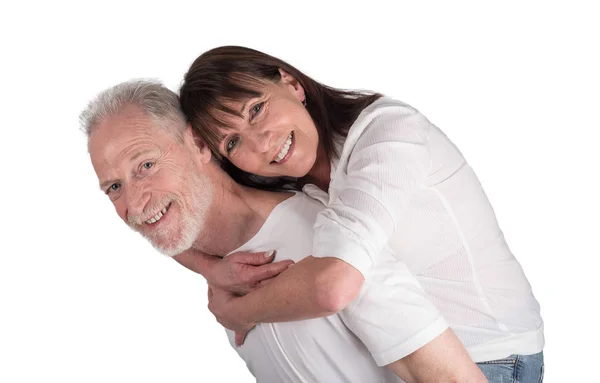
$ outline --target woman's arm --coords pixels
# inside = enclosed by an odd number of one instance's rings
[[[224,257],[209,255],[194,249],[190,249],[182,253],[173,257],[176,261],[185,267],[205,277],[209,284],[236,294],[245,294],[257,288],[286,269],[294,261],[288,260],[272,263],[274,256],[274,251],[256,253],[240,252]]]
[[[335,258],[315,258],[309,256],[290,267],[269,283],[262,287],[241,297],[226,293],[222,290],[214,289],[209,293],[209,308],[223,326],[237,332],[246,332],[258,323],[266,323],[292,321],[328,316],[336,313],[343,309],[357,296],[364,281],[362,274],[345,262]]]
[[[472,360],[460,341],[449,328],[446,331],[424,346],[407,356],[386,366],[408,383],[426,383],[449,382],[474,383],[483,383],[488,381],[482,372]]]

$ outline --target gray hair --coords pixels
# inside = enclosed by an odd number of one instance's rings
[[[156,80],[137,79],[124,82],[105,90],[89,103],[80,115],[81,128],[89,138],[94,128],[106,119],[119,113],[126,107],[131,105],[139,107],[142,111],[154,120],[162,127],[172,132],[179,138],[183,137],[183,133],[187,120],[181,109],[177,94],[167,88],[160,82]]]

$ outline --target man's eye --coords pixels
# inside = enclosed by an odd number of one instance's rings
[[[154,165],[153,162],[146,162],[142,165],[144,169],[149,169]]]
[[[120,183],[114,183],[107,189],[106,194],[110,194],[109,193],[118,191],[120,189],[121,185]]]
[[[231,139],[227,141],[226,148],[226,152],[228,153],[235,148],[239,141],[239,137],[237,136],[235,136],[231,138]]]
[[[252,119],[258,115],[261,112],[264,105],[264,102],[260,102],[252,107],[250,110],[250,118]]]

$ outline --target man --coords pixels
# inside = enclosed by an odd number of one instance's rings
[[[89,138],[90,155],[101,186],[113,203],[121,219],[149,240],[162,252],[171,256],[193,249],[209,254],[228,254],[235,250],[264,250],[277,247],[279,259],[288,258],[298,262],[262,288],[273,303],[285,308],[276,317],[263,318],[255,330],[250,332],[244,346],[237,350],[259,382],[286,381],[351,381],[355,382],[398,381],[390,369],[407,381],[486,381],[483,376],[435,308],[426,299],[418,284],[405,267],[384,254],[368,279],[351,286],[338,284],[335,277],[340,268],[351,267],[340,260],[332,258],[298,258],[308,252],[314,219],[322,205],[301,194],[275,193],[245,188],[232,181],[213,159],[207,146],[195,137],[180,110],[176,95],[159,84],[150,82],[128,82],[105,91],[82,113],[82,121]],[[273,323],[298,318],[298,307],[304,309],[299,322]],[[228,295],[215,286],[210,292],[216,295]],[[377,365],[389,365],[390,371]],[[281,286],[295,286],[283,291]],[[361,343],[348,327],[360,337]],[[379,311],[372,308],[379,303]],[[273,268],[269,274],[278,274]],[[228,332],[231,342],[234,335]]]

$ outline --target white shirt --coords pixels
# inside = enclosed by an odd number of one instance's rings
[[[367,277],[380,254],[389,244],[400,261],[406,264],[468,350],[475,362],[502,358],[512,354],[531,354],[541,352],[544,344],[543,324],[537,303],[521,267],[510,251],[499,227],[491,206],[476,176],[457,148],[442,132],[415,109],[399,101],[383,98],[366,107],[351,128],[340,151],[340,158],[332,161],[329,195],[326,199],[327,208],[319,214],[316,222],[312,255],[318,257],[337,257],[351,264]],[[318,196],[320,191],[313,185],[307,185],[303,191]]]
[[[448,326],[435,307],[430,303],[416,280],[405,265],[397,260],[391,253],[384,251],[376,261],[358,296],[348,307],[338,314],[323,318],[292,322],[260,324],[250,331],[242,348],[235,347],[233,332],[227,331],[231,344],[245,361],[249,369],[259,382],[402,382],[389,369],[382,367],[411,353],[441,334]],[[314,235],[313,226],[318,213],[324,209],[324,205],[302,193],[298,193],[275,207],[257,234],[245,244],[235,251],[255,251],[277,250],[275,262],[285,259],[299,261],[309,255]]]

